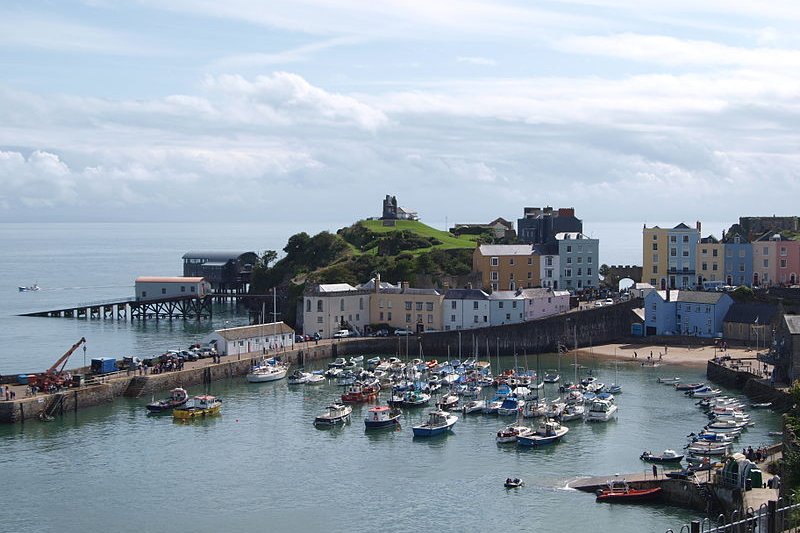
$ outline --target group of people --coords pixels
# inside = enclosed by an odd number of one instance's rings
[[[158,374],[166,372],[182,370],[184,365],[183,361],[179,359],[169,359],[165,361],[157,363],[150,369],[150,374]]]
[[[765,447],[759,447],[754,450],[752,446],[747,447],[749,448],[743,448],[742,453],[747,459],[756,463],[764,461],[768,456],[767,451]]]
[[[15,399],[16,395],[15,391],[11,390],[8,385],[0,385],[0,399],[4,399],[7,401]]]

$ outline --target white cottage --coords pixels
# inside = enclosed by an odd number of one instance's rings
[[[534,288],[519,291],[524,299],[524,312],[526,321],[533,320],[562,313],[569,311],[570,293],[565,290],[561,291],[548,288]]]
[[[449,289],[445,293],[442,305],[443,326],[445,330],[457,330],[490,326],[489,320],[490,310],[488,294],[481,290],[475,289]]]
[[[524,310],[524,298],[521,294],[521,290],[515,291],[494,291],[489,295],[490,317],[490,325],[494,326],[518,323],[525,321]]]
[[[276,323],[261,324],[216,330],[205,339],[209,345],[215,345],[217,352],[221,355],[232,355],[247,354],[251,352],[270,353],[292,349],[294,345],[294,330],[283,322],[274,322]]]

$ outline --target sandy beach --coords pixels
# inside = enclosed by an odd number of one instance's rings
[[[664,366],[669,365],[677,365],[689,367],[705,368],[708,361],[716,356],[729,356],[732,360],[745,359],[744,364],[751,363],[755,368],[760,364],[755,361],[756,351],[743,348],[729,348],[723,351],[712,346],[699,346],[695,347],[662,345],[638,344],[619,344],[613,343],[609,344],[578,349],[578,357],[582,359],[589,357],[595,357],[607,360],[616,359]]]

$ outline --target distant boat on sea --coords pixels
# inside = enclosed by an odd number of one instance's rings
[[[36,284],[32,284],[34,285],[26,286],[19,286],[18,288],[19,292],[23,292],[40,291],[40,287]]]

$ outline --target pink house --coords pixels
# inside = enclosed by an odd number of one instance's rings
[[[777,250],[777,271],[776,282],[787,285],[795,285],[800,283],[800,241],[790,240],[783,240],[778,242],[776,246]]]

